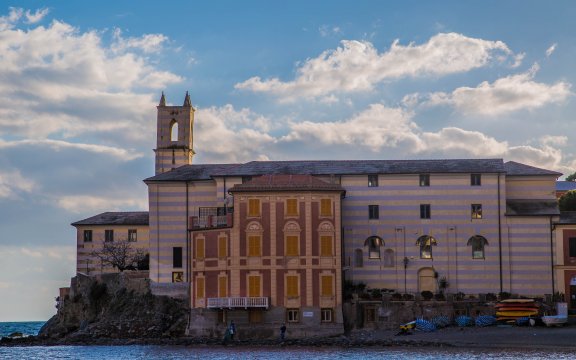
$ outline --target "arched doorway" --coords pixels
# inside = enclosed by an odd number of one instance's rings
[[[436,290],[436,285],[435,272],[433,268],[429,267],[424,267],[426,268],[421,268],[418,272],[418,292],[426,291],[430,291],[434,293]]]

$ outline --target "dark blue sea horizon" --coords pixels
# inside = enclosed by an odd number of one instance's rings
[[[23,321],[21,322],[0,322],[0,337],[6,337],[14,333],[21,333],[25,336],[36,336],[41,328],[47,321]]]

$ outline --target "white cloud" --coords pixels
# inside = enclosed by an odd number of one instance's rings
[[[72,195],[70,196],[62,196],[57,199],[57,206],[70,212],[75,213],[85,213],[87,209],[94,213],[106,211],[115,211],[124,210],[128,208],[142,210],[147,209],[148,205],[147,199],[141,196],[129,197],[116,196],[112,195],[106,196],[78,195]]]
[[[115,158],[122,161],[129,161],[143,156],[143,154],[124,148],[117,148],[108,146],[91,144],[74,143],[58,140],[51,140],[47,139],[43,140],[20,140],[8,142],[0,139],[0,149],[5,148],[27,147],[32,146],[47,148],[57,151],[64,149],[80,150],[83,151],[106,155],[112,158]]]
[[[563,135],[559,136],[546,135],[540,138],[540,142],[544,145],[548,145],[553,146],[553,145],[558,146],[564,146],[568,144],[568,137]]]
[[[0,31],[4,31],[8,29],[12,29],[18,21],[22,17],[23,13],[23,9],[19,8],[12,8],[14,7],[10,8],[9,14],[5,16],[0,16]]]
[[[372,90],[375,85],[382,82],[406,77],[439,76],[463,72],[485,66],[493,60],[502,62],[511,57],[516,66],[521,57],[515,56],[505,43],[498,41],[491,41],[467,37],[456,33],[437,34],[426,43],[419,45],[411,43],[405,46],[399,44],[399,40],[394,41],[389,50],[379,54],[377,50],[370,42],[364,41],[343,40],[337,49],[325,51],[318,57],[306,60],[297,70],[296,80],[284,82],[277,78],[263,80],[257,76],[235,85],[235,88],[257,92],[270,93],[279,97],[284,101],[293,101],[299,98],[317,98],[333,93],[359,92]]]
[[[483,82],[474,88],[466,87],[459,87],[451,93],[438,92],[430,94],[425,104],[433,106],[438,105],[451,105],[460,112],[466,114],[477,114],[487,116],[496,116],[520,110],[532,110],[549,104],[560,103],[566,100],[571,93],[570,89],[571,84],[561,81],[551,85],[537,82],[533,80],[535,73],[539,70],[536,64],[527,72],[498,79],[494,83]]]
[[[336,26],[323,25],[318,28],[319,32],[322,37],[327,37],[333,35],[341,34],[341,28],[337,26]]]
[[[551,56],[556,49],[557,45],[557,43],[555,43],[551,45],[546,51],[546,56],[549,57]]]
[[[141,50],[145,53],[155,53],[160,52],[163,48],[163,44],[168,41],[168,37],[162,34],[146,34],[140,37],[133,37],[123,38],[121,29],[115,29],[114,34],[114,42],[111,47],[114,52],[124,52],[130,49],[136,49]]]
[[[167,39],[164,35],[156,34],[124,39],[120,37],[109,47],[103,45],[105,32],[91,31],[84,32],[64,22],[54,21],[47,27],[39,26],[28,29],[13,29],[12,24],[22,17],[22,11],[12,10],[11,15],[0,18],[0,88],[0,135],[5,134],[12,136],[43,138],[50,136],[75,136],[86,133],[106,135],[104,141],[116,141],[123,144],[127,140],[144,139],[146,134],[155,131],[149,115],[156,103],[156,94],[150,95],[150,89],[156,90],[183,81],[182,77],[168,71],[158,69],[151,58],[138,55],[135,51],[143,52],[149,55],[160,48]],[[147,131],[128,131],[138,127]],[[39,11],[38,16],[44,13]]]
[[[0,198],[12,198],[16,197],[18,193],[23,192],[32,192],[36,185],[33,181],[22,176],[18,170],[8,171],[4,170],[3,172],[0,172]]]
[[[205,160],[219,163],[247,161],[257,158],[266,160],[267,146],[277,141],[274,137],[268,134],[271,128],[270,120],[247,109],[236,110],[233,106],[228,104],[222,107],[212,107],[198,110],[196,116],[202,120],[195,123],[195,149]]]
[[[385,147],[396,147],[400,144],[405,144],[414,149],[421,149],[422,143],[416,134],[418,126],[410,120],[411,115],[400,109],[388,108],[380,104],[373,104],[366,110],[345,121],[339,122],[326,122],[318,123],[307,121],[291,124],[291,132],[281,140],[286,141],[295,141],[310,142],[319,141],[324,144],[331,145],[339,144],[343,145],[364,147],[376,152]]]
[[[49,13],[49,9],[48,8],[44,8],[42,9],[38,9],[33,13],[29,10],[28,9],[25,13],[26,21],[27,24],[33,24],[39,22]]]

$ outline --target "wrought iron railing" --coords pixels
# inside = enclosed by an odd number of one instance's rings
[[[208,308],[268,308],[269,304],[268,297],[226,297],[224,298],[208,298],[207,305]]]

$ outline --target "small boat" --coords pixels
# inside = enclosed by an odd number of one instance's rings
[[[542,316],[542,320],[548,327],[553,326],[562,326],[567,323],[569,317],[565,316],[559,315],[554,315],[552,316]]]

